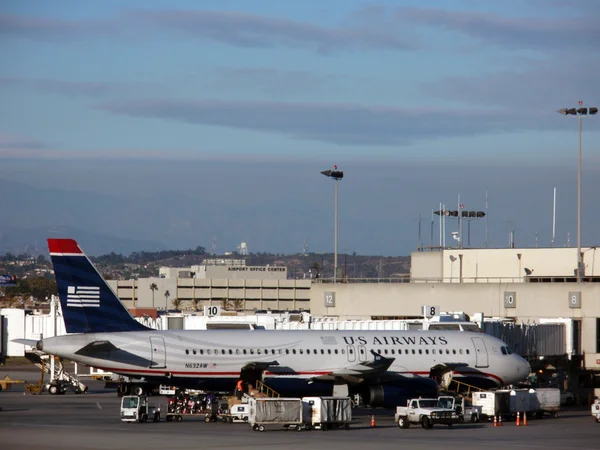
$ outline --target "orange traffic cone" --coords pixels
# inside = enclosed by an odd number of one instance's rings
[[[527,419],[526,412],[524,412],[523,417],[523,426],[527,426]]]
[[[374,414],[372,414],[370,422],[370,427],[376,427],[375,417]]]
[[[521,413],[517,412],[516,421],[516,426],[520,426],[520,414]]]
[[[494,414],[493,427],[497,427],[498,426],[497,423],[497,416],[495,415]]]

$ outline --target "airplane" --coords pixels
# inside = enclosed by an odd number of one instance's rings
[[[450,371],[455,379],[483,389],[514,384],[525,379],[531,370],[526,360],[511,351],[503,341],[484,333],[461,331],[361,331],[207,330],[156,330],[148,328],[134,319],[76,242],[71,239],[47,239],[67,334],[38,340],[17,340],[41,351],[83,364],[137,379],[150,385],[164,384],[207,391],[232,391],[240,378],[255,385],[257,379],[283,396],[325,396],[340,392],[350,395],[359,394],[366,405],[392,407],[405,403],[408,398],[438,396],[439,384],[433,377]]]

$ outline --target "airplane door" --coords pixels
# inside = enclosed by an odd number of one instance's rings
[[[360,345],[357,347],[358,353],[358,360],[361,362],[365,362],[367,359],[366,349],[364,345]]]
[[[351,345],[348,345],[346,350],[347,356],[349,362],[353,362],[357,360],[356,359],[355,347]]]
[[[475,348],[476,358],[476,362],[475,367],[479,367],[483,368],[485,367],[489,367],[488,355],[484,340],[478,337],[474,337],[472,340]]]
[[[150,337],[151,355],[151,368],[166,368],[166,348],[164,340],[162,337]]]

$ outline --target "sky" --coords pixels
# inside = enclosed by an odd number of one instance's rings
[[[439,245],[439,238],[431,240],[431,213],[440,203],[472,209],[485,210],[487,189],[489,222],[472,222],[472,245],[507,246],[509,229],[514,228],[517,246],[550,246],[553,188],[557,188],[557,243],[574,245],[576,229],[577,163],[577,119],[556,114],[559,108],[600,105],[597,80],[600,69],[600,3],[595,0],[506,0],[502,2],[470,0],[398,0],[244,1],[106,0],[102,2],[9,0],[0,2],[0,182],[14,202],[0,221],[5,229],[68,225],[125,238],[155,240],[169,247],[210,246],[214,238],[223,252],[247,241],[250,251],[299,252],[307,245],[314,252],[333,251],[333,183],[319,173],[336,165],[346,175],[339,185],[339,249],[366,254],[407,255],[419,245],[419,222],[423,245]],[[583,244],[594,245],[600,240],[600,208],[594,198],[600,190],[599,116],[583,119]],[[54,208],[37,215],[23,198],[52,202]],[[73,213],[73,192],[80,194],[81,215]],[[449,243],[455,222],[447,224]]]

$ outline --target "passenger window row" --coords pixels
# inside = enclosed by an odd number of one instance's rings
[[[184,354],[203,355],[247,355],[262,354],[266,355],[299,354],[315,355],[319,354],[323,355],[326,354],[330,355],[335,354],[346,354],[346,349],[329,349],[255,349],[206,349],[192,350],[186,349]],[[375,350],[377,354],[386,355],[410,355],[423,354],[456,355],[471,354],[469,349],[434,349],[403,349],[397,349],[381,349]],[[360,345],[358,353],[364,356],[365,352],[364,347]],[[348,354],[353,355],[355,352],[353,348],[349,348]],[[502,353],[506,354],[506,349],[502,346]]]

